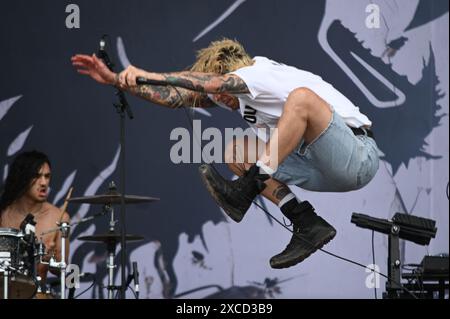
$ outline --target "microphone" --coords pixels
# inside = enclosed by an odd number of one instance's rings
[[[105,42],[106,35],[103,35],[100,41],[100,51],[104,51],[104,50],[106,46],[106,40]]]
[[[136,299],[139,299],[139,274],[138,269],[137,262],[134,262],[132,263],[133,267],[133,274],[135,287]]]
[[[148,79],[144,77],[136,77],[136,84],[141,85],[153,85],[166,86],[168,85],[167,82],[163,81]]]
[[[99,45],[99,49],[97,54],[98,56],[98,58],[102,59],[105,64],[108,68],[109,70],[113,71],[114,64],[111,61],[106,51],[106,41],[107,35],[103,35],[100,40]]]
[[[104,63],[108,68],[109,70],[113,72],[114,65],[108,55],[106,49],[106,38],[109,36],[105,34],[101,38],[99,43],[98,58],[102,59]],[[119,99],[119,103],[114,103],[113,105],[118,109],[119,113],[121,113],[125,110],[126,111],[129,118],[132,119],[134,118],[133,114],[124,94],[122,90],[118,88],[117,89],[116,95],[117,95]]]

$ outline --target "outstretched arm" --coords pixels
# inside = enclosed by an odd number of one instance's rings
[[[129,67],[119,74],[119,82],[121,86],[128,87],[136,86],[136,77],[144,77],[144,78],[156,81],[162,85],[171,85],[202,93],[208,93],[215,94],[219,93],[238,94],[242,94],[249,93],[248,87],[242,79],[236,75],[232,74],[219,75],[214,73],[207,73],[186,71],[170,73],[156,73],[148,72],[131,67]]]
[[[103,84],[120,86],[120,88],[154,103],[171,108],[175,108],[183,106],[200,107],[205,107],[214,106],[213,102],[208,98],[206,94],[182,88],[175,88],[171,86],[146,85],[136,86],[120,85],[119,80],[119,75],[111,71],[105,66],[103,62],[94,55],[90,56],[86,55],[75,55],[72,59],[72,63],[80,74],[88,75],[99,83]],[[134,67],[130,66],[126,70],[137,72],[142,71]]]

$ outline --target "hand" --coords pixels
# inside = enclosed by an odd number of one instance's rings
[[[105,64],[93,54],[92,56],[77,54],[71,58],[72,65],[77,68],[77,72],[81,74],[88,75],[92,78],[98,82],[102,84],[107,84],[114,85],[118,84],[117,77],[115,73],[109,70]]]
[[[122,88],[128,88],[136,86],[136,78],[139,77],[146,77],[148,73],[131,65],[124,70],[119,74],[119,86]]]

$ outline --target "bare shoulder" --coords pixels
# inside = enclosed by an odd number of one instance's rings
[[[59,221],[61,217],[61,210],[57,207],[53,205],[50,203],[45,203],[43,208],[43,212],[47,217],[48,218],[57,221]],[[70,219],[69,213],[65,212],[64,213],[62,216],[62,220],[65,221],[69,221]]]

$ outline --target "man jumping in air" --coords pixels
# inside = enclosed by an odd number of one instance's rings
[[[306,190],[324,192],[344,192],[360,189],[370,182],[378,170],[378,149],[370,128],[372,123],[349,99],[320,77],[304,70],[278,63],[265,57],[250,57],[238,41],[224,39],[213,43],[198,52],[197,59],[190,70],[171,73],[152,73],[130,66],[118,74],[113,73],[94,55],[75,55],[71,60],[79,73],[88,75],[99,83],[113,85],[154,103],[173,108],[184,106],[197,107],[224,106],[239,111],[252,128],[256,131],[265,151],[259,153],[256,163],[248,157],[255,146],[245,140],[234,140],[227,148],[235,160],[228,161],[230,169],[240,177],[233,181],[226,180],[210,165],[202,165],[200,171],[207,188],[219,206],[236,222],[240,222],[255,198],[260,193],[276,204],[293,225],[294,234],[286,248],[280,253],[269,260],[272,268],[286,268],[299,263],[334,238],[336,230],[316,213],[309,201],[299,201],[286,185],[295,185]],[[258,134],[261,128],[274,128],[274,133],[269,137]],[[136,80],[138,76],[147,79],[149,84],[137,85]]]

